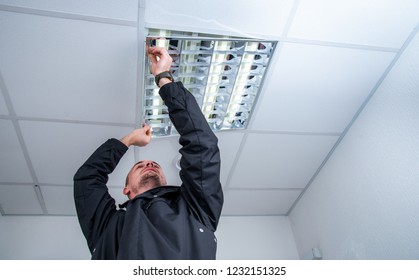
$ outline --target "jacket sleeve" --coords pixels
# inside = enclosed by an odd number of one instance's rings
[[[218,139],[210,128],[195,99],[191,93],[184,88],[181,82],[165,84],[160,90],[160,94],[168,108],[170,118],[180,135],[179,142],[182,147],[180,150],[182,156],[180,162],[181,169],[180,176],[183,184],[181,190],[191,209],[199,220],[206,226],[214,231],[216,230],[223,203],[223,194],[220,181],[220,154],[218,146]]]
[[[87,241],[91,254],[95,247],[96,241],[99,239],[109,220],[116,212],[115,200],[109,195],[107,186],[108,176],[115,168],[121,158],[125,153],[128,148],[117,139],[109,139],[97,149],[77,171],[74,177],[74,197],[77,214],[82,231]]]

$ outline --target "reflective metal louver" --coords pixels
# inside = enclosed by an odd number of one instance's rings
[[[262,40],[242,38],[221,38],[197,36],[193,33],[189,36],[174,34],[169,31],[158,31],[146,38],[149,45],[165,47],[174,60],[171,70],[176,81],[181,81],[196,99],[211,128],[215,131],[246,128],[248,122],[261,88],[264,77],[277,42]],[[158,93],[159,89],[154,82],[154,78],[150,72],[150,61],[146,55],[145,91],[143,113],[144,122],[152,127],[154,137],[165,136],[177,133],[169,118],[167,108],[163,103]]]

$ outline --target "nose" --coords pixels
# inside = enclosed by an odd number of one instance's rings
[[[146,163],[146,167],[154,167],[155,169],[156,165],[151,161],[150,161]]]

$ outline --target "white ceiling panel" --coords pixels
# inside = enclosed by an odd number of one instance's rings
[[[37,16],[5,12],[0,12],[1,21],[0,30],[0,59],[2,63],[2,73],[14,106],[16,114],[24,116],[109,122],[134,123],[135,110],[137,73],[137,33],[136,28],[82,21]]]
[[[1,157],[0,164],[0,182],[18,182],[23,183],[28,182],[32,182],[32,178],[29,171],[24,155],[17,136],[13,125],[12,121],[6,120],[0,120],[0,153]]]
[[[43,196],[46,208],[48,214],[55,215],[75,215],[76,213],[74,202],[73,187],[67,187],[59,186],[61,187],[53,186],[40,186],[41,191]]]
[[[44,213],[39,203],[33,186],[29,185],[25,186],[21,185],[0,185],[0,204],[5,214],[10,215],[40,214]]]
[[[271,75],[263,92],[257,113],[252,124],[252,129],[276,131],[339,133],[343,131],[362,103],[371,91],[386,69],[395,55],[394,53],[370,51],[357,49],[336,48],[324,46],[293,44],[285,44],[282,49]]]
[[[255,189],[260,188],[304,188],[339,137],[333,136],[301,135],[289,135],[252,133],[248,137],[235,169],[228,188],[251,188]]]
[[[119,209],[119,204],[121,204],[127,201],[129,199],[123,193],[123,187],[117,187],[119,188],[113,187],[109,187],[108,190],[109,194],[115,199],[115,204]]]
[[[297,199],[301,192],[300,190],[228,190],[225,194],[225,200],[222,214],[225,215],[285,215],[296,199]]]
[[[0,71],[1,75],[0,98],[0,196],[1,210],[9,214],[36,214],[71,215],[75,212],[72,192],[73,178],[76,171],[94,151],[110,137],[121,138],[138,125],[141,107],[140,88],[145,57],[137,52],[142,49],[144,28],[157,28],[234,36],[257,37],[279,41],[247,130],[217,132],[221,154],[221,178],[226,200],[223,215],[285,215],[315,174],[340,136],[377,85],[385,86],[387,72],[402,45],[419,20],[419,2],[415,0],[353,0],[292,0],[228,1],[216,0],[203,3],[186,0],[173,1],[155,0],[73,0],[0,0]],[[117,203],[123,203],[127,199],[122,193],[126,175],[137,160],[152,159],[161,164],[171,185],[180,185],[179,172],[175,165],[180,147],[177,136],[155,139],[146,147],[129,149],[109,178],[108,186]],[[44,201],[39,204],[33,185],[39,185]]]
[[[81,0],[74,0],[70,1],[64,0],[53,0],[55,1],[47,0],[0,0],[0,4],[33,9],[37,9],[49,11],[83,15],[90,16],[109,18],[133,21],[137,21],[138,7],[138,0],[124,0],[122,6],[120,0],[91,0],[87,1]]]
[[[248,37],[252,34],[257,34],[269,36],[281,36],[286,24],[293,0],[285,0],[273,1],[269,0],[249,1],[244,2],[239,0],[223,1],[225,0],[214,0],[204,3],[197,1],[182,0],[176,1],[150,0],[146,0],[145,13],[145,22],[148,27],[157,27],[173,29],[180,28],[189,31],[197,31],[205,33],[220,33],[232,35]],[[155,15],[158,10],[158,16]]]
[[[109,138],[115,138],[119,139],[130,132],[130,128],[91,125],[26,121],[22,121],[21,124],[22,133],[37,176],[40,183],[72,185],[74,175],[77,170],[98,147]],[[124,157],[119,167],[120,173],[125,168],[129,169],[134,160],[132,151],[130,151]],[[110,179],[109,184],[120,184],[120,182],[112,182]],[[120,177],[126,178],[121,173]]]
[[[228,177],[233,166],[237,155],[238,150],[241,144],[244,134],[243,132],[218,132],[217,135],[219,141],[219,145],[221,160],[221,169],[220,180],[223,187],[226,186]]]
[[[110,174],[109,175],[108,186],[122,187],[126,185],[125,184],[126,177],[128,173],[131,169],[135,162],[134,149],[132,146],[121,159],[114,171]],[[119,139],[123,137],[113,136],[109,136],[109,138],[114,138]],[[98,143],[98,147],[103,143]],[[92,152],[93,154],[93,149]]]
[[[9,113],[9,112],[6,105],[4,97],[1,91],[1,88],[0,91],[0,115],[8,115]]]
[[[369,45],[381,46],[398,48],[402,46],[406,38],[417,24],[419,16],[419,1],[415,0],[385,0],[387,1],[376,0],[301,0],[289,32],[287,36],[307,39]]]

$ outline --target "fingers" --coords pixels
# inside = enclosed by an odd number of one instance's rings
[[[152,64],[157,64],[158,60],[157,62],[157,58],[155,54],[153,54],[149,49],[149,52],[148,52],[150,60]]]
[[[146,125],[141,128],[136,129],[132,132],[131,143],[133,145],[141,147],[145,146],[149,144],[151,140],[151,127],[147,125]]]
[[[157,47],[149,47],[148,50],[148,54],[150,59],[152,63],[153,64],[157,64],[158,62],[157,56],[158,57],[160,58],[161,54],[161,50],[157,49]]]
[[[165,71],[169,71],[173,60],[166,49],[162,47],[149,47],[148,49],[148,53],[151,63],[151,71],[153,75],[156,75],[160,73]]]
[[[168,53],[166,49],[162,47],[149,47],[148,49],[148,53],[154,55],[163,56],[161,55],[167,54],[168,56]]]
[[[142,129],[143,129],[143,131],[146,136],[150,136],[151,137],[152,130],[150,126],[146,125],[144,125]]]
[[[138,128],[133,130],[127,135],[121,139],[119,140],[128,147],[132,145],[139,146],[137,147],[142,147],[147,145],[150,143],[152,136],[152,130],[150,126],[146,125],[145,124],[142,128]]]
[[[148,52],[150,58],[152,62],[153,63],[157,63],[162,60],[169,61],[170,61],[171,63],[172,59],[168,52],[165,48],[161,47],[149,47]],[[157,56],[160,59],[158,60],[157,61]]]

